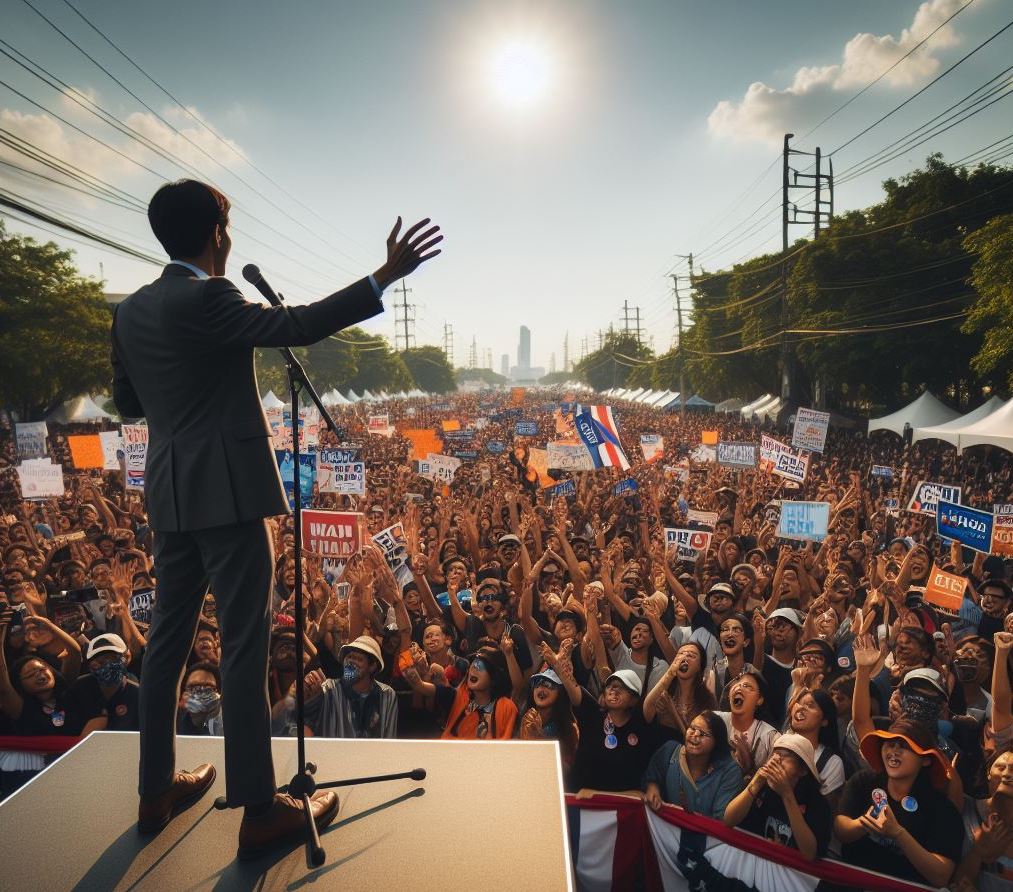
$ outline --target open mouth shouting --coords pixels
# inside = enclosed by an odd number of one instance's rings
[[[743,693],[741,690],[736,689],[731,694],[729,702],[733,710],[741,710],[745,704],[745,698]]]

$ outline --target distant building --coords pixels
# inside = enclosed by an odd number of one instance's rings
[[[510,371],[509,358],[509,354],[501,354],[501,375],[505,377],[509,377]]]
[[[517,357],[517,368],[522,369],[526,369],[530,368],[531,362],[531,333],[529,327],[521,325],[520,330],[520,336]]]

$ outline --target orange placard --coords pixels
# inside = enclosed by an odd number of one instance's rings
[[[1006,505],[997,506],[994,523],[993,536],[991,549],[993,554],[1008,557],[1013,556],[1013,516],[1009,512],[1010,506]]]
[[[534,448],[530,448],[529,451],[527,467],[529,473],[532,472],[537,475],[539,487],[544,489],[554,486],[557,482],[550,477],[548,471],[548,454],[546,449]]]
[[[719,432],[717,431],[704,430],[701,434],[701,441],[702,445],[709,445],[716,446],[719,441]]]
[[[924,597],[925,601],[955,613],[959,612],[967,582],[965,577],[943,571],[933,565],[925,591]]]
[[[442,422],[442,427],[444,432],[455,432],[461,430],[461,424],[459,420],[455,419],[447,419]]]
[[[442,454],[442,442],[434,429],[406,429],[401,434],[412,443],[408,459],[415,460],[421,460],[426,458],[429,453]]]
[[[510,392],[511,402],[511,406],[521,406],[523,403],[525,392],[525,387],[513,387]]]
[[[75,468],[80,470],[87,469],[102,469],[104,465],[104,456],[100,436],[95,434],[93,435],[76,435],[68,436],[68,443],[71,451],[72,461]]]

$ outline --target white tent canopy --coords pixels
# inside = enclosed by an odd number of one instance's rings
[[[678,397],[678,393],[666,390],[660,393],[661,394],[649,402],[650,405],[655,408],[663,407],[674,399]]]
[[[97,422],[107,420],[113,420],[114,416],[102,409],[96,402],[92,396],[81,396],[63,404],[47,416],[47,420],[57,423],[68,423]]]
[[[904,408],[885,416],[868,420],[868,434],[878,430],[889,430],[902,437],[905,424],[909,424],[914,429],[941,425],[957,418],[959,414],[948,407],[926,390],[915,400]]]
[[[717,404],[714,411],[721,413],[728,413],[739,412],[743,407],[743,403],[741,399],[735,398],[731,398]]]
[[[752,401],[741,407],[740,412],[742,417],[747,419],[751,417],[756,409],[776,398],[768,393]]]
[[[760,420],[768,419],[776,422],[779,414],[784,407],[784,402],[777,396],[774,400],[760,407],[755,413],[756,417]]]
[[[262,399],[262,406],[266,409],[280,408],[286,405],[281,399],[274,394],[273,390],[269,390]]]
[[[350,402],[342,396],[336,388],[322,396],[322,401],[326,405],[346,405]]]
[[[355,393],[354,390],[350,389],[347,394],[347,399],[350,403],[354,403],[359,402],[362,398]]]
[[[958,449],[962,450],[969,447],[980,445],[991,445],[1000,447],[1013,453],[1013,398],[994,412],[982,419],[970,425],[961,428],[955,432],[959,436]]]
[[[912,442],[917,442],[922,439],[939,439],[957,446],[959,439],[957,432],[960,429],[976,423],[996,411],[1004,405],[1004,401],[993,395],[988,401],[969,413],[944,424],[928,427],[920,427],[915,429],[913,433]]]

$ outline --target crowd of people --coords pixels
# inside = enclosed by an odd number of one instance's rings
[[[308,600],[304,628],[296,628],[293,593],[296,566],[291,515],[271,519],[276,570],[269,674],[266,678],[275,736],[295,735],[296,635],[303,638],[306,663],[306,734],[320,737],[558,740],[567,789],[581,798],[600,790],[635,794],[654,810],[668,802],[795,849],[807,860],[834,854],[852,865],[934,887],[1013,890],[1013,718],[1010,693],[1013,640],[1013,562],[941,541],[931,516],[904,510],[917,482],[960,484],[963,504],[985,508],[1013,502],[1013,457],[1000,450],[956,451],[934,440],[908,446],[897,438],[831,429],[823,454],[813,454],[805,482],[793,488],[780,477],[691,459],[705,429],[728,441],[758,441],[759,428],[740,419],[619,405],[613,409],[632,467],[545,474],[530,463],[531,450],[569,434],[559,395],[529,390],[524,396],[487,392],[453,396],[444,406],[421,400],[387,402],[393,436],[369,434],[364,406],[337,411],[339,433],[321,432],[321,446],[354,444],[367,468],[364,497],[314,492],[313,506],[363,513],[364,546],[336,575],[311,549],[301,558]],[[55,758],[38,739],[78,737],[96,730],[136,730],[150,602],[157,587],[143,495],[126,489],[121,472],[75,471],[65,442],[70,429],[50,428],[51,458],[64,463],[66,494],[50,501],[21,501],[13,431],[3,429],[0,447],[0,776],[6,796]],[[179,688],[177,732],[220,736],[229,713],[221,689],[219,633],[212,590]],[[440,430],[451,419],[462,429],[443,446],[468,456],[447,484],[418,475],[403,428]],[[829,534],[820,542],[780,538],[777,531],[781,502],[799,499],[831,503]],[[961,610],[950,613],[924,599],[933,566],[967,580]],[[694,526],[712,532],[708,548],[690,559],[667,545],[664,530]],[[397,567],[369,537],[399,523],[407,562]],[[640,454],[640,434],[662,435],[664,452],[650,463]],[[520,420],[537,423],[538,435],[515,435]],[[871,477],[872,464],[893,468],[893,477]],[[572,478],[571,493],[552,488]]]

